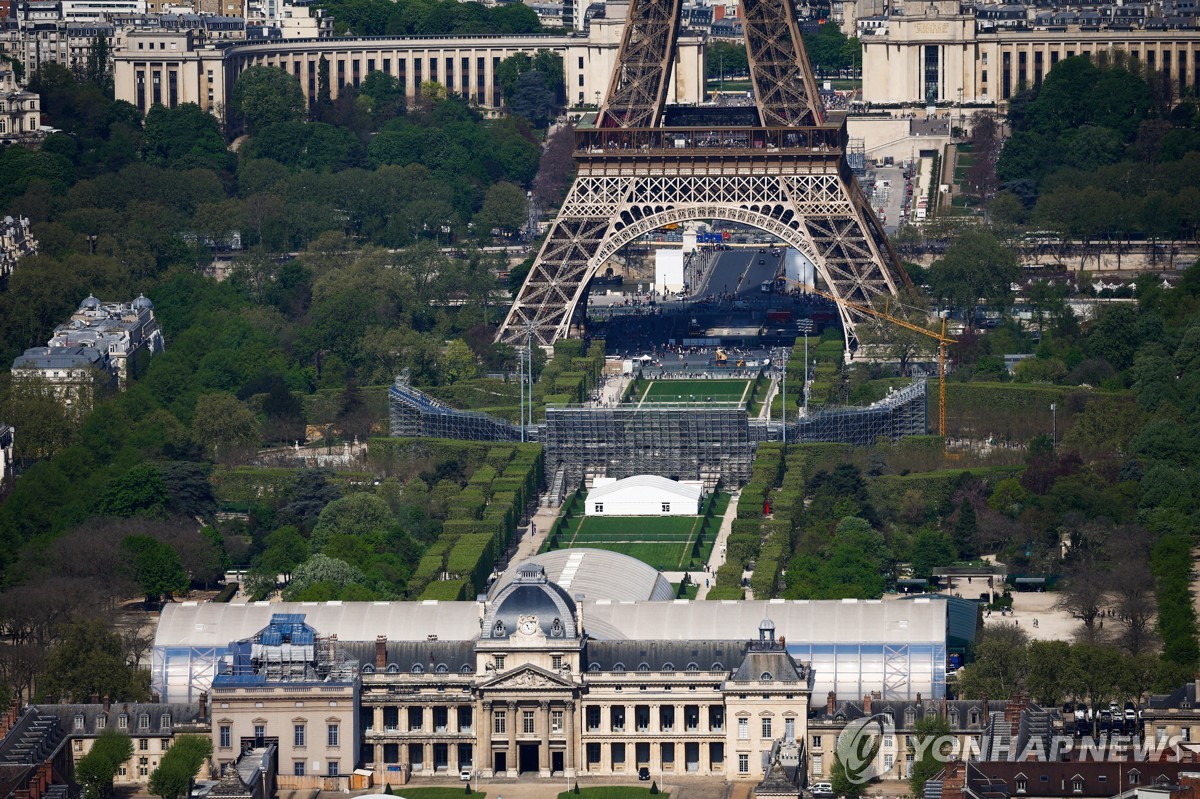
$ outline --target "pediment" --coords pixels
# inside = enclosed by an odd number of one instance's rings
[[[575,687],[571,681],[544,669],[533,665],[526,665],[503,673],[490,680],[480,684],[479,688],[483,690],[536,690],[559,689],[570,690]]]

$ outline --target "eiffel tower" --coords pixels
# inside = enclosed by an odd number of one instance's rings
[[[730,125],[719,109],[665,105],[676,54],[682,0],[632,0],[608,93],[593,125],[575,129],[576,178],[497,337],[497,341],[549,345],[569,332],[577,306],[584,302],[588,280],[625,244],[667,224],[702,219],[722,219],[757,227],[805,254],[830,293],[839,299],[869,305],[878,294],[894,294],[908,279],[845,159],[847,137],[844,113],[827,113],[822,104],[790,0],[742,0],[743,24],[755,105],[744,108],[740,124]],[[839,303],[848,346],[858,315]]]

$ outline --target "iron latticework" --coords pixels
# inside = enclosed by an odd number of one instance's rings
[[[520,427],[486,414],[462,411],[450,407],[407,383],[403,377],[398,377],[389,390],[389,409],[390,435],[397,437],[427,437],[477,441],[521,441]]]
[[[744,27],[759,126],[660,127],[674,60],[680,0],[636,0],[632,4],[607,99],[596,119],[575,129],[576,178],[496,339],[519,344],[528,328],[542,347],[567,334],[591,276],[622,246],[664,225],[692,220],[729,220],[758,227],[806,254],[834,298],[870,305],[878,294],[895,294],[907,277],[848,166],[845,114],[824,111],[790,2],[783,0],[752,0],[744,5]],[[839,307],[849,344],[857,318],[853,311]]]

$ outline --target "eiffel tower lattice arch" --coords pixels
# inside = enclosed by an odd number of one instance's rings
[[[496,339],[523,343],[527,332],[543,347],[568,334],[573,317],[595,272],[625,244],[666,224],[701,219],[721,219],[749,224],[776,236],[808,257],[833,297],[868,305],[878,294],[894,294],[908,279],[845,160],[847,139],[844,114],[825,113],[789,0],[746,0],[742,3],[747,51],[755,99],[753,124],[730,125],[726,120],[704,118],[705,109],[697,109],[689,126],[664,126],[667,93],[675,55],[681,0],[631,0],[626,26],[605,102],[591,126],[581,125],[575,132],[576,178]],[[849,342],[858,318],[844,306],[839,306]]]

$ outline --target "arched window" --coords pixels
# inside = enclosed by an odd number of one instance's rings
[[[674,668],[673,664],[668,662],[669,663],[664,664],[662,668],[662,672],[674,672],[675,668]]]
[[[552,623],[550,633],[551,637],[562,637],[564,634],[563,626],[559,618],[555,618]]]
[[[588,670],[590,672],[599,672],[601,669],[598,663],[593,662],[589,665]]]
[[[375,674],[375,666],[371,664],[367,664],[363,666],[362,671],[363,674]]]
[[[721,673],[725,671],[724,665],[719,662],[715,662],[710,666],[710,671],[716,673]]]
[[[768,671],[763,671],[760,676],[760,681],[772,681],[774,678],[772,673]]]
[[[470,674],[473,670],[470,664],[465,664],[460,668],[460,673],[466,674]]]
[[[623,673],[627,670],[624,664],[619,662],[614,665],[613,670],[614,672]]]
[[[387,673],[392,674],[398,673],[400,670],[398,664],[394,663],[390,663],[387,667]]]
[[[689,662],[686,667],[686,671],[691,672],[698,672],[699,670],[698,664],[694,662]]]
[[[420,663],[412,665],[411,672],[415,674],[420,674],[424,673],[424,668]]]
[[[442,663],[436,665],[436,673],[441,674],[448,673],[449,670],[446,664]]]
[[[503,637],[505,634],[505,626],[503,620],[497,620],[494,625],[493,630],[493,635],[497,637]]]
[[[640,672],[649,672],[650,668],[647,662],[643,662],[638,664],[637,670]]]

